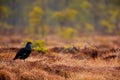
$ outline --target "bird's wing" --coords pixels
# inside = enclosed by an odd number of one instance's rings
[[[31,51],[31,50],[26,49],[25,53],[22,55],[22,59],[25,59],[30,55]]]
[[[24,53],[26,53],[26,48],[21,48],[17,53],[13,60],[20,58],[22,56],[23,56]]]

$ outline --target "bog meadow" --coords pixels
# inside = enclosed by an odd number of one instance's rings
[[[120,80],[120,8],[120,0],[0,0],[0,80]],[[20,59],[13,60],[13,59],[19,50],[25,47],[26,42],[32,42],[31,47],[32,47],[30,55],[24,60]]]

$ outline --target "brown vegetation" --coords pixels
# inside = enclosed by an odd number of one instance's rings
[[[100,45],[98,44],[103,45],[104,43],[100,41],[101,40],[96,40],[95,41],[93,37],[94,43],[92,41],[91,44],[84,45],[85,43],[77,41],[74,46],[69,45],[67,43],[63,42],[65,44],[61,46],[63,47],[56,47],[54,46],[50,48],[43,54],[39,52],[33,50],[30,56],[30,57],[27,58],[25,62],[22,60],[18,60],[14,61],[12,60],[19,48],[15,47],[10,47],[4,48],[4,46],[0,48],[0,80],[119,80],[120,78],[120,48],[119,50],[120,45],[119,45],[115,43],[111,39],[104,44],[112,45],[107,47],[104,46],[98,47]],[[51,43],[47,43],[47,47],[49,47],[49,44]],[[78,44],[81,44],[81,46],[76,45]],[[113,47],[116,45],[118,47]],[[53,43],[56,44],[58,43]],[[66,47],[67,44],[68,46]]]

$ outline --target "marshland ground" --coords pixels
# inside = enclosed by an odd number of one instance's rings
[[[74,39],[68,40],[63,40],[54,36],[52,36],[42,39],[38,39],[37,41],[41,41],[42,40],[44,43],[44,48],[46,48],[46,51],[33,50],[29,57],[24,61],[19,59],[14,61],[12,60],[18,50],[22,47],[24,47],[23,43],[26,39],[27,38],[22,39],[19,36],[11,38],[0,36],[1,40],[0,49],[0,80],[119,80],[120,78],[120,48],[119,50],[120,45],[119,36],[91,36],[83,37],[85,36],[78,37]],[[33,44],[35,44],[35,40],[33,40]]]

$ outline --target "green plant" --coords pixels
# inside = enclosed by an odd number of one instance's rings
[[[44,53],[48,50],[47,49],[45,46],[45,42],[42,40],[36,40],[38,41],[34,41],[34,44],[33,42],[32,46],[35,51]]]
[[[52,18],[58,22],[61,26],[68,22],[73,22],[75,19],[77,15],[78,11],[77,11],[73,9],[63,9],[65,10],[54,12],[54,13],[52,17]]]
[[[65,39],[70,39],[75,37],[76,35],[77,37],[77,31],[74,29],[70,27],[62,27],[61,29],[57,30],[57,34],[61,37]]]

